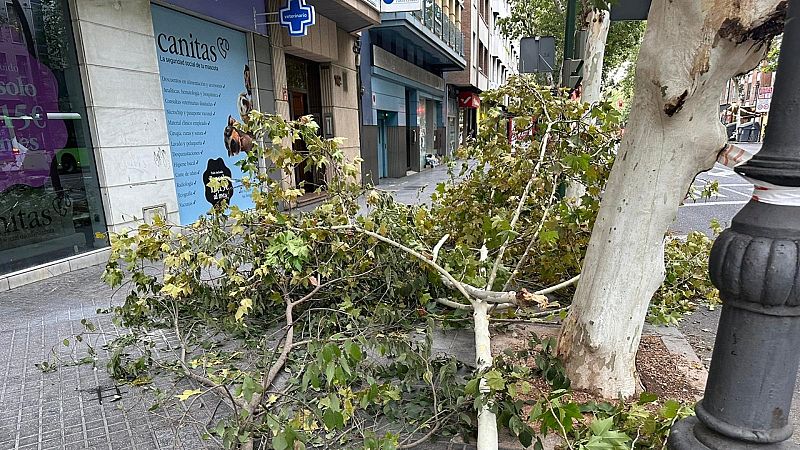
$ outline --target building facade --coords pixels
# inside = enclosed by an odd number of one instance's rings
[[[252,108],[279,113],[288,119],[310,114],[316,118],[324,135],[346,137],[345,154],[354,159],[360,152],[356,62],[359,30],[379,23],[378,4],[360,0],[308,0],[316,8],[316,20],[303,37],[292,37],[276,20],[286,2],[251,0],[231,2],[216,0],[8,0],[0,6],[0,95],[4,102],[4,125],[0,130],[0,291],[104,261],[108,257],[105,233],[130,229],[157,214],[179,224],[192,223],[218,200],[205,184],[209,176],[237,175],[236,161],[244,155],[230,147],[226,132]],[[315,186],[325,182],[325,171],[307,174],[301,170],[291,182]],[[250,199],[242,192],[233,192],[229,202],[247,208]]]
[[[757,142],[763,139],[762,133],[768,120],[773,88],[776,74],[761,67],[746,74],[728,81],[725,90],[720,99],[720,120],[727,126],[730,139],[747,142]]]
[[[381,178],[405,176],[409,171],[417,172],[423,169],[434,156],[438,157],[450,154],[455,150],[456,121],[455,95],[447,88],[444,77],[446,72],[463,70],[466,65],[460,20],[462,5],[459,0],[437,0],[424,2],[421,10],[408,12],[385,12],[381,14],[381,23],[361,33],[361,140],[362,174],[365,182],[379,184]]]
[[[508,77],[518,72],[519,48],[519,40],[509,40],[500,33],[496,26],[498,18],[510,16],[510,6],[506,0],[465,0],[461,21],[463,25],[465,54],[467,65],[463,71],[448,73],[445,78],[447,83],[456,94],[458,101],[458,139],[460,144],[476,133],[481,113],[480,93],[488,89],[494,89],[504,84]]]

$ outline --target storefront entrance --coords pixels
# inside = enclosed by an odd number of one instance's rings
[[[320,71],[319,64],[311,61],[287,55],[286,62],[287,83],[289,99],[290,117],[294,120],[307,115],[313,116],[317,124],[323,127],[320,86]],[[305,198],[299,201],[309,201],[320,194],[319,190],[324,189],[326,183],[325,168],[308,167],[304,161],[296,167],[294,174],[295,186],[305,192]],[[294,143],[296,152],[304,153],[307,151],[304,144],[298,140]]]
[[[106,241],[95,236],[106,231],[105,218],[101,202],[93,153],[89,137],[85,107],[69,13],[66,0],[48,2],[53,7],[45,8],[40,3],[11,0],[0,4],[0,83],[3,87],[0,97],[0,259],[0,275],[105,246]]]

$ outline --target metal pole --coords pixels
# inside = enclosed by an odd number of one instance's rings
[[[565,30],[564,49],[563,60],[572,59],[574,58],[575,24],[576,20],[577,0],[567,0],[567,4],[565,26]],[[568,76],[564,76],[564,72],[562,68],[561,85],[566,87]]]
[[[734,218],[731,228],[722,233],[713,245],[709,265],[711,279],[718,288],[724,305],[719,325],[704,398],[696,406],[697,416],[675,423],[667,447],[674,450],[702,449],[729,450],[760,449],[767,450],[800,449],[798,445],[787,442],[793,431],[789,421],[789,413],[800,357],[800,207],[795,190],[785,188],[800,188],[800,128],[796,125],[800,112],[800,89],[792,85],[800,76],[800,0],[790,0],[788,8],[772,107],[772,113],[762,150],[749,162],[737,168],[737,172],[753,180],[757,187],[754,197]],[[787,195],[774,196],[776,190]]]

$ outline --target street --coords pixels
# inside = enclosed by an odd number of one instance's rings
[[[752,192],[752,184],[745,180],[731,169],[718,163],[712,169],[697,176],[694,185],[698,191],[702,189],[704,185],[715,181],[719,183],[719,193],[710,199],[688,200],[680,207],[675,221],[669,230],[677,235],[685,235],[692,231],[701,231],[711,235],[709,224],[714,219],[718,220],[724,227],[728,226],[733,217],[750,199]],[[760,148],[760,144],[736,144],[752,153]]]

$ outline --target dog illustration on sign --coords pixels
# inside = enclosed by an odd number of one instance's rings
[[[254,139],[253,135],[242,131],[240,124],[229,114],[227,125],[224,130],[223,139],[229,157],[237,155],[242,152],[248,152],[252,151],[254,143]],[[252,78],[249,66],[245,64],[243,74],[243,78],[245,91],[239,94],[237,106],[241,121],[246,121],[253,108],[252,99]]]
[[[229,116],[227,125],[224,131],[224,140],[225,146],[228,152],[228,156],[234,156],[243,151],[248,152],[252,151],[254,143],[254,138],[251,134],[241,131],[236,120],[231,116]]]

